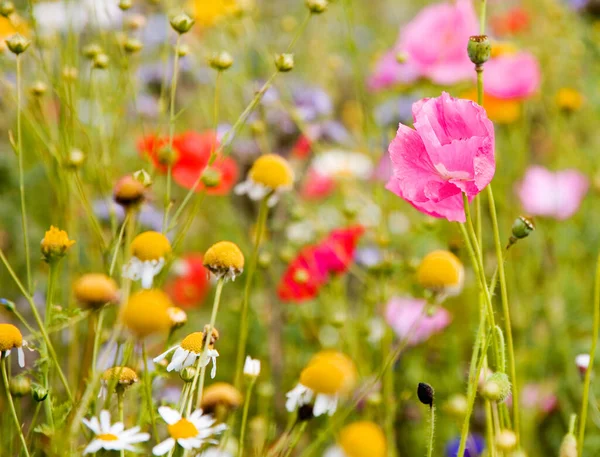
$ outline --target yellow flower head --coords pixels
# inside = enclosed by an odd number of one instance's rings
[[[137,373],[129,367],[121,366],[118,366],[107,369],[102,375],[102,380],[108,383],[112,382],[116,382],[119,386],[129,386],[135,383],[139,380]]]
[[[348,393],[355,385],[357,377],[356,368],[354,362],[342,353],[334,351],[321,351],[313,357],[305,369],[301,372],[300,379],[300,383],[317,393],[330,395]]]
[[[464,277],[464,269],[462,264],[456,256],[449,251],[437,250],[426,255],[419,266],[417,272],[417,279],[420,285],[436,292],[443,292],[451,294],[458,294],[462,288]]]
[[[507,42],[496,42],[492,45],[491,54],[492,58],[504,55],[507,55],[516,53],[518,49],[513,43]]]
[[[369,421],[360,421],[349,424],[342,429],[339,436],[338,442],[347,457],[385,457],[386,453],[386,441],[384,433],[378,425]]]
[[[572,88],[564,87],[559,90],[556,95],[556,103],[560,109],[569,112],[574,112],[580,110],[584,102],[584,96],[577,90]]]
[[[154,289],[140,291],[130,297],[129,300],[123,308],[121,313],[120,318],[124,325],[138,338],[144,338],[153,334],[159,334],[168,332],[171,328],[171,318],[168,311],[172,304],[168,296],[162,291]]]
[[[167,256],[171,251],[171,244],[165,235],[155,231],[146,231],[136,236],[132,242],[130,248],[132,255],[142,261],[147,261],[158,260]]]
[[[44,258],[47,262],[59,259],[64,256],[66,252],[71,246],[75,244],[75,240],[70,240],[66,231],[57,228],[52,225],[45,235],[41,243],[41,251]]]
[[[254,163],[248,174],[248,176],[253,182],[273,190],[290,188],[293,184],[294,180],[294,174],[287,160],[276,154],[265,154],[258,158]]]
[[[224,406],[229,409],[234,409],[240,406],[243,401],[243,397],[239,390],[229,383],[222,382],[218,382],[211,385],[205,389],[202,398],[201,407],[203,411],[210,413],[212,412],[220,405]]]
[[[74,295],[78,301],[87,307],[94,308],[104,305],[104,304],[116,301],[118,293],[118,288],[116,282],[112,279],[105,275],[100,273],[92,273],[81,276],[75,283],[73,287]]]
[[[205,267],[218,277],[224,277],[228,279],[233,279],[243,272],[244,264],[244,256],[242,252],[236,244],[228,241],[221,241],[210,247],[204,254],[203,263]]]
[[[4,323],[0,323],[0,352],[4,352],[17,348],[22,347],[23,343],[23,338],[21,333],[17,327],[11,324]]]
[[[180,344],[180,347],[188,351],[190,351],[196,354],[201,354],[203,350],[205,337],[203,332],[193,332],[185,337]]]
[[[192,0],[191,5],[192,14],[197,24],[204,27],[210,27],[226,16],[236,12],[237,8],[236,0]]]

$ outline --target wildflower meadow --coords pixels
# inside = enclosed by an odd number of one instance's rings
[[[600,455],[600,388],[596,361],[600,326],[600,91],[600,1],[589,0],[0,0],[0,457],[146,456],[195,457],[592,457]]]

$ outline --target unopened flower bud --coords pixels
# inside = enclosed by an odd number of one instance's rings
[[[193,26],[195,21],[191,17],[184,13],[181,13],[171,18],[170,23],[172,27],[176,32],[180,34],[184,34],[188,32]]]
[[[108,55],[107,55],[103,53],[99,53],[94,57],[92,62],[93,66],[93,68],[100,69],[106,69],[108,66],[110,60],[109,59]]]
[[[176,49],[177,54],[179,57],[183,57],[187,56],[190,52],[190,49],[188,45],[186,44],[180,44]]]
[[[138,52],[143,48],[143,44],[140,39],[134,38],[128,38],[123,42],[123,47],[126,52],[130,54],[133,54]]]
[[[306,0],[306,5],[309,10],[312,14],[320,14],[324,12],[327,8],[328,4],[328,0]]]
[[[561,444],[559,453],[559,457],[578,457],[577,444],[576,438],[573,433],[569,433],[564,436]]]
[[[113,193],[113,197],[116,203],[117,203],[124,207],[128,207],[139,204],[144,200],[146,188],[143,183],[130,174],[121,178],[115,185]]]
[[[180,371],[180,375],[181,379],[185,382],[192,382],[196,374],[196,369],[193,367],[189,366]]]
[[[275,56],[275,64],[278,71],[283,72],[287,72],[291,71],[294,67],[294,55],[289,53],[282,53]]]
[[[453,416],[457,418],[462,419],[466,413],[468,406],[468,402],[466,397],[462,394],[454,394],[447,400],[443,407],[444,411]]]
[[[483,397],[491,401],[498,402],[503,402],[507,399],[511,392],[511,384],[508,377],[505,373],[497,372],[489,376],[483,386],[481,393]]]
[[[490,58],[491,52],[491,45],[489,40],[486,35],[476,35],[469,38],[467,49],[468,55],[470,59],[475,65],[480,66],[484,64]]]
[[[63,68],[62,72],[62,76],[66,81],[71,82],[72,82],[78,79],[78,72],[77,68],[68,66]]]
[[[262,268],[267,268],[271,265],[272,259],[272,254],[266,251],[262,251],[259,255],[257,261],[258,265]]]
[[[125,27],[130,30],[137,30],[145,26],[146,22],[146,18],[143,15],[139,14],[131,14],[125,18]]]
[[[102,47],[95,43],[90,43],[92,44],[86,45],[83,49],[83,54],[86,58],[90,59],[94,59],[98,54],[102,53]]]
[[[36,97],[40,97],[44,95],[46,93],[47,89],[47,85],[42,81],[37,81],[31,86],[30,90],[31,94]]]
[[[14,5],[12,2],[8,1],[3,1],[1,2],[0,3],[0,16],[7,18],[14,13],[15,9]]]
[[[18,55],[26,51],[29,46],[30,46],[31,42],[20,34],[16,33],[10,37],[5,41],[9,49],[13,54]]]
[[[231,67],[233,63],[233,59],[231,55],[226,51],[222,51],[215,53],[211,56],[209,60],[209,64],[212,68],[217,70],[222,71],[226,70]]]
[[[417,394],[420,401],[425,405],[432,407],[434,402],[434,390],[432,386],[426,383],[418,383]]]
[[[146,170],[141,169],[133,173],[133,177],[137,180],[141,182],[145,187],[149,187],[152,183],[152,179],[148,172],[144,171]]]
[[[36,384],[32,387],[31,391],[33,399],[37,402],[42,402],[47,399],[48,393],[48,389],[47,389],[40,385]]]
[[[79,149],[75,148],[70,151],[65,163],[68,168],[76,169],[80,167],[84,163],[85,159],[85,154]]]
[[[496,437],[496,445],[498,449],[504,452],[510,451],[516,447],[517,441],[516,435],[513,431],[505,429],[500,432]]]
[[[205,187],[210,188],[214,188],[219,186],[221,182],[221,173],[213,167],[207,167],[202,174],[201,180]]]
[[[27,395],[31,392],[31,382],[29,378],[23,375],[21,375],[11,378],[10,383],[10,391],[13,396],[18,397],[23,397]]]
[[[132,6],[132,0],[120,0],[118,5],[121,10],[124,11],[129,10]]]
[[[523,239],[530,235],[535,229],[535,225],[532,219],[523,216],[519,216],[514,222],[512,226],[512,236],[518,239]]]
[[[261,362],[257,359],[253,359],[249,356],[247,356],[244,365],[243,372],[245,376],[252,380],[256,379],[260,375],[261,367]]]
[[[250,125],[250,128],[253,134],[256,135],[260,135],[264,133],[266,129],[266,127],[265,123],[261,120],[255,120],[257,121],[253,121]]]
[[[158,149],[157,154],[157,159],[160,164],[165,166],[174,164],[178,157],[177,151],[167,145],[166,145]]]

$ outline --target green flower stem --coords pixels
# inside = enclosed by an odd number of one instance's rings
[[[494,197],[492,188],[490,183],[487,188],[490,212],[492,223],[494,237],[494,241],[498,266],[498,276],[500,284],[502,309],[505,326],[509,363],[510,374],[512,383],[514,429],[517,439],[517,447],[519,446],[520,440],[520,418],[518,386],[516,371],[516,364],[509,305],[506,279],[504,267],[504,259],[502,242],[500,236]]]
[[[432,457],[433,455],[434,444],[435,426],[435,406],[432,404],[430,408],[430,432],[428,446],[427,457]]]
[[[245,435],[250,402],[252,391],[256,381],[256,378],[252,378],[249,383],[247,389],[243,409],[238,450],[238,457],[243,457],[244,451],[245,439]]]
[[[158,430],[156,424],[154,409],[154,404],[152,398],[152,392],[151,377],[148,368],[148,359],[146,347],[146,342],[142,340],[142,355],[144,367],[144,391],[146,398],[147,406],[150,416],[153,431],[155,439],[158,439]]]
[[[25,197],[24,173],[23,158],[22,136],[21,127],[22,96],[21,65],[21,54],[16,55],[16,75],[17,97],[17,138],[18,160],[19,183],[20,193],[21,217],[21,222],[24,241],[27,281],[27,290],[30,294],[33,289],[33,285],[31,273],[30,248],[28,234],[28,226]]]
[[[22,444],[24,453],[28,457],[30,457],[26,442],[15,407],[12,396],[10,391],[9,382],[8,378],[6,364],[7,366],[7,358],[3,352],[0,352],[0,364],[2,373],[2,377],[3,383],[8,401],[11,414],[14,421],[15,426],[19,433],[20,440]]]
[[[171,84],[170,106],[169,127],[169,154],[172,155],[176,116],[175,115],[175,102],[179,69],[179,49],[181,38],[181,34],[178,34],[175,46],[175,51]],[[163,220],[163,234],[167,231],[169,219],[169,213],[171,205],[172,172],[172,160],[169,160],[167,175],[167,184],[165,198],[165,210]]]
[[[92,374],[92,378],[95,374],[96,370],[97,359],[100,343],[103,325],[104,315],[104,309],[100,309],[97,313],[94,339],[92,357],[92,364],[91,368]]]
[[[217,283],[210,322],[205,331],[204,338],[203,350],[198,363],[202,363],[206,358],[212,337],[212,333],[215,326],[217,316],[220,303],[222,290],[225,283],[225,277],[220,277]],[[196,402],[198,408],[201,402],[204,386],[207,364],[200,369],[199,383]],[[194,392],[198,371],[197,372],[191,390],[186,411],[186,415],[190,414],[192,405],[194,404]]]
[[[126,215],[121,227],[118,237],[116,241],[113,254],[109,268],[108,275],[112,278],[116,264],[116,260],[118,256],[126,227],[127,228],[130,217],[134,217],[134,213],[133,210],[127,210]],[[125,245],[124,248],[128,250],[128,245]]]
[[[120,387],[118,388],[117,389],[117,402],[119,421],[124,424],[124,388]],[[120,453],[120,457],[125,457],[125,451],[121,449]]]
[[[305,422],[302,422],[300,426],[296,432],[296,435],[287,448],[287,451],[283,453],[282,454],[283,457],[290,457],[293,451],[299,442],[307,426],[308,422],[304,421]]]
[[[263,198],[260,204],[255,233],[254,247],[247,271],[240,320],[240,336],[238,341],[238,345],[236,363],[235,380],[234,385],[238,390],[241,386],[243,375],[243,366],[246,353],[246,349],[249,327],[248,317],[249,309],[250,293],[257,263],[260,245],[268,214],[268,201],[271,196],[270,192],[268,195]]]
[[[588,409],[589,409],[589,398],[591,378],[599,334],[600,324],[600,253],[597,260],[595,280],[594,291],[593,331],[589,365],[585,374],[583,395],[581,408],[579,430],[577,442],[579,456],[583,456],[583,448]]]
[[[51,261],[49,264],[49,274],[47,287],[45,312],[44,321],[44,327],[48,329],[52,320],[52,304],[54,297],[54,293],[56,278],[58,271],[58,261]],[[52,395],[50,394],[49,371],[49,363],[45,363],[42,368],[43,387],[49,392],[47,399],[43,402],[45,411],[46,419],[51,427],[54,427],[52,401]],[[41,350],[42,357],[48,357],[48,349],[46,344],[43,344]]]

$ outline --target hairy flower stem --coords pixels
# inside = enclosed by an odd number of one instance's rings
[[[146,347],[146,342],[142,340],[142,355],[144,367],[144,391],[146,398],[147,406],[150,416],[153,431],[155,439],[158,439],[158,430],[156,424],[154,409],[154,404],[152,398],[152,382],[150,374],[148,368],[148,359]]]
[[[56,281],[58,261],[51,261],[49,264],[49,273],[46,297],[46,304],[44,322],[44,327],[49,328],[51,323],[54,294],[55,285]],[[51,427],[54,426],[52,404],[52,395],[49,393],[47,398],[44,402],[44,407],[46,419]],[[43,387],[49,391],[50,391],[49,374],[49,363],[44,363],[42,371]],[[41,350],[42,357],[48,357],[48,348],[46,344],[43,344]]]
[[[100,345],[104,316],[104,309],[100,309],[97,313],[95,330],[93,347],[91,367],[92,377],[95,375],[96,369],[97,360],[98,352]]]
[[[427,457],[432,457],[433,455],[434,444],[435,426],[435,406],[432,404],[430,408],[430,432],[427,451]]]
[[[0,352],[0,363],[2,375],[2,379],[9,405],[10,410],[15,426],[19,433],[20,440],[22,444],[24,453],[27,457],[31,457],[30,456],[27,445],[15,407],[10,389],[9,380],[8,378],[6,365],[7,363],[7,358],[4,352]]]
[[[597,260],[594,290],[593,328],[592,343],[589,364],[586,370],[584,382],[584,386],[581,409],[580,416],[579,430],[577,442],[579,456],[583,456],[583,448],[588,409],[589,409],[589,399],[591,378],[599,334],[600,324],[600,253]]]
[[[163,234],[168,230],[169,214],[171,203],[172,173],[173,164],[172,162],[173,150],[172,152],[175,129],[175,123],[176,119],[175,112],[175,102],[179,69],[179,49],[181,38],[181,34],[178,34],[176,43],[171,84],[170,106],[169,127],[169,154],[170,156],[167,173],[167,179],[165,199],[164,201],[165,209],[163,220]]]
[[[204,363],[206,359],[216,321],[217,316],[220,303],[222,290],[225,283],[225,278],[221,277],[217,282],[210,322],[208,328],[206,328],[204,338],[203,350],[199,360]],[[207,364],[205,362],[200,370],[200,375],[196,403],[197,407],[199,408],[202,400]],[[190,397],[188,403],[186,415],[190,414],[192,405],[194,404],[194,392],[196,377],[190,393]]]
[[[117,402],[119,421],[124,424],[124,388],[118,386],[117,391]],[[121,449],[120,453],[120,457],[125,457],[125,451]]]
[[[298,444],[307,426],[308,422],[306,421],[302,422],[300,426],[296,432],[296,435],[288,446],[286,451],[281,453],[282,457],[289,457],[291,456],[293,451]]]
[[[253,388],[255,384],[256,378],[253,377],[250,381],[247,388],[245,397],[244,402],[241,425],[238,452],[237,457],[243,457],[244,451],[245,439],[245,435],[248,415],[251,396]]]
[[[240,320],[240,336],[238,341],[238,345],[236,363],[235,380],[234,385],[238,390],[241,386],[243,375],[243,370],[249,327],[248,317],[250,294],[253,279],[257,264],[260,245],[268,214],[268,201],[271,196],[271,193],[263,198],[260,204],[255,233],[255,238],[254,247],[247,271]]]

